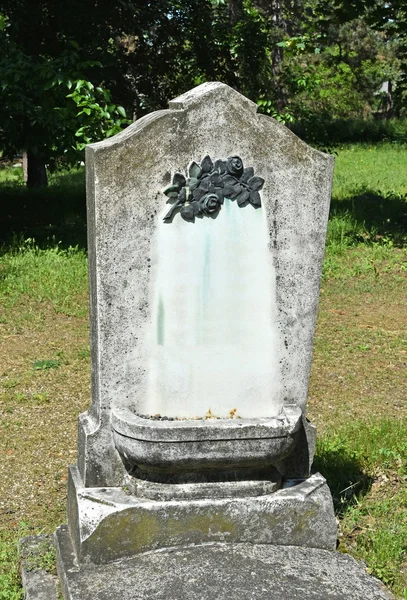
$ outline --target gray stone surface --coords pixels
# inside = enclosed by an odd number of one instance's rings
[[[136,465],[146,471],[150,469],[164,471],[168,473],[183,471],[199,471],[203,469],[231,469],[253,467],[259,468],[277,464],[293,453],[297,453],[296,448],[300,437],[304,437],[302,430],[302,414],[300,407],[285,407],[277,417],[269,419],[213,419],[203,420],[157,421],[137,417],[128,410],[112,410],[112,423],[115,445],[127,464],[131,467]],[[308,477],[309,470],[307,465],[299,476]],[[301,454],[308,449],[306,445]]]
[[[197,442],[252,439],[269,439],[285,437],[297,431],[301,424],[301,410],[295,406],[291,406],[284,409],[278,416],[273,418],[233,419],[219,419],[164,421],[156,421],[152,419],[140,418],[129,410],[117,409],[112,412],[112,426],[115,431],[129,437],[148,442]]]
[[[118,561],[102,567],[78,568],[66,529],[62,526],[56,533],[59,571],[63,585],[65,600],[250,600],[380,600],[390,600],[394,597],[383,588],[377,580],[367,575],[364,566],[348,556],[338,553],[319,549],[247,544],[211,544],[181,547],[143,554],[128,560]]]
[[[223,481],[208,481],[205,473],[201,473],[201,482],[195,474],[190,474],[190,481],[166,483],[140,479],[134,476],[128,477],[128,485],[123,487],[136,497],[160,501],[203,499],[208,499],[252,497],[262,496],[276,492],[281,486],[282,479],[280,473],[274,469],[267,469],[267,472],[251,472],[252,478],[247,477],[243,479],[233,477],[234,471],[224,474]]]
[[[287,479],[303,478],[309,476],[311,472],[314,457],[316,449],[316,428],[303,414],[302,419],[302,426],[299,430],[296,440],[295,450],[284,459],[275,465],[281,474]]]
[[[198,500],[193,493],[196,484],[185,485],[179,484],[178,489],[184,490],[184,498],[175,497],[171,500],[152,500],[147,497],[136,497],[119,488],[85,488],[75,467],[70,469],[68,488],[68,526],[77,558],[81,564],[103,563],[155,549],[192,543],[216,542],[239,543],[245,542],[313,547],[334,550],[336,546],[337,528],[330,491],[323,477],[317,474],[297,485],[268,494],[246,497],[233,497],[236,484],[232,482],[221,483],[224,491],[231,490],[231,497],[213,496]]]
[[[257,306],[265,299],[274,338],[263,335],[267,352],[272,351],[269,368],[259,367],[263,354],[262,344],[253,344],[245,351],[245,340],[225,346],[222,357],[231,364],[213,372],[211,352],[206,347],[207,361],[200,360],[200,348],[194,347],[181,360],[177,351],[172,352],[171,360],[178,363],[177,380],[168,381],[168,406],[182,417],[191,417],[217,405],[208,388],[216,392],[215,381],[229,391],[222,410],[236,410],[241,417],[276,417],[280,403],[305,408],[333,169],[333,158],[307,146],[286,128],[271,118],[257,114],[257,106],[224,84],[207,83],[170,102],[169,108],[143,117],[119,135],[87,148],[87,177],[90,287],[91,295],[92,403],[90,411],[79,418],[78,466],[86,486],[117,486],[122,484],[126,472],[115,447],[110,423],[112,407],[146,414],[152,378],[150,368],[152,359],[151,329],[155,316],[157,278],[163,267],[158,238],[176,230],[181,246],[187,233],[191,246],[179,255],[190,257],[184,269],[192,269],[197,241],[219,228],[219,240],[225,239],[219,227],[229,227],[232,219],[242,219],[231,247],[221,254],[222,260],[232,251],[239,257],[245,247],[245,223],[251,223],[252,231],[261,230],[261,251],[241,267],[249,278],[258,260],[271,272],[262,293],[247,301],[245,311],[230,324],[248,331],[264,311]],[[169,183],[175,171],[184,172],[191,160],[201,160],[208,154],[215,159],[238,155],[266,181],[261,192],[262,209],[230,207],[230,220],[223,211],[214,221],[208,218],[193,224],[184,222],[179,216],[169,226],[161,220],[168,209],[162,191]],[[189,393],[182,367],[184,362],[200,376],[199,364],[207,375],[208,390],[198,386],[196,392],[203,404]],[[237,299],[250,287],[239,281],[227,293]],[[178,271],[180,290],[189,273]],[[233,373],[233,351],[240,355],[240,362]],[[259,375],[272,384],[259,386]],[[236,305],[224,314],[238,314]],[[213,264],[219,264],[218,254],[213,257]],[[219,302],[213,315],[225,304]],[[258,239],[251,234],[253,244]],[[183,324],[182,317],[173,313]]]
[[[58,600],[57,586],[58,580],[56,576],[39,567],[42,563],[44,557],[53,547],[52,536],[42,535],[37,536],[29,536],[21,539],[19,543],[19,552],[21,559],[21,572],[22,584],[25,600]]]
[[[43,570],[28,571],[22,566],[21,572],[23,591],[24,589],[24,600],[58,600],[57,586],[58,582],[57,577],[48,573]]]

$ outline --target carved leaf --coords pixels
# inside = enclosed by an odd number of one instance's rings
[[[206,195],[207,191],[206,191],[201,187],[203,186],[200,186],[194,190],[193,193],[193,199],[199,201],[202,197]]]
[[[193,190],[198,187],[199,183],[200,183],[198,179],[194,177],[190,177],[187,181],[186,183],[187,187],[191,190]]]
[[[211,173],[210,177],[212,184],[216,187],[223,187],[224,183],[222,178],[219,173],[216,172],[212,174]]]
[[[178,186],[178,190],[185,185],[186,180],[184,175],[180,173],[176,172],[173,177],[172,182],[173,186]]]
[[[230,195],[234,193],[234,187],[229,185],[225,185],[222,191],[225,198],[229,198],[232,196]]]
[[[249,179],[253,177],[254,175],[254,168],[252,167],[248,167],[244,169],[241,179],[243,182],[247,183]]]
[[[215,161],[214,165],[214,169],[220,173],[221,174],[227,173],[226,172],[226,161],[221,161],[223,160],[219,159]]]
[[[201,210],[199,203],[197,201],[193,201],[191,204],[192,207],[194,212],[194,216],[200,214]]]
[[[195,216],[197,216],[201,211],[200,207],[197,201],[193,201],[193,202],[186,204],[181,208],[180,213],[183,219],[187,221],[194,221]]]
[[[194,178],[198,179],[201,175],[202,174],[202,170],[200,166],[194,161],[192,161],[188,167],[188,171],[190,178]]]
[[[265,180],[261,178],[256,176],[251,178],[250,178],[247,183],[252,191],[256,191],[260,190],[263,186]]]
[[[260,195],[258,191],[251,191],[250,194],[250,199],[249,197],[250,202],[253,206],[260,207],[261,205],[261,200]]]
[[[234,186],[237,182],[237,180],[233,175],[227,174],[222,176],[222,179],[224,183],[224,185]]]
[[[180,190],[180,187],[177,185],[170,185],[165,188],[163,193],[169,197],[172,197],[174,193],[176,198]]]
[[[183,206],[180,211],[180,214],[183,219],[187,221],[193,221],[195,216],[193,207],[189,204]]]
[[[236,198],[237,203],[239,207],[243,206],[249,199],[250,197],[250,193],[247,189],[243,189],[242,191]]]
[[[199,186],[199,188],[205,190],[203,191],[208,192],[210,188],[211,184],[211,181],[209,177],[203,177],[205,178],[201,179]]]
[[[215,194],[218,198],[221,205],[223,205],[224,201],[224,197],[223,190],[215,190]]]
[[[232,189],[232,193],[227,196],[231,199],[234,199],[242,192],[242,188],[239,184],[235,184]]]
[[[208,155],[202,160],[201,165],[201,166],[203,173],[209,173],[213,168],[213,163],[209,155]]]

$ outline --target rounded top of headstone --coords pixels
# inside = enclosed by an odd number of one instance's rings
[[[238,104],[255,114],[257,111],[257,105],[253,102],[232,88],[225,84],[220,82],[207,82],[200,85],[170,101],[169,102],[169,109],[185,109],[190,108],[194,105],[204,101],[215,99],[218,101],[223,101],[230,103]]]
[[[203,107],[206,112],[219,111],[227,112],[231,106],[238,109],[238,112],[242,113],[247,112],[249,117],[257,115],[257,105],[253,102],[229,86],[220,82],[208,82],[198,86],[176,98],[169,101],[169,109],[158,110],[148,114],[138,119],[116,135],[88,145],[86,149],[87,155],[91,152],[98,151],[109,150],[114,148],[132,138],[139,133],[146,130],[147,127],[162,117],[169,114],[173,111],[187,111],[196,107]]]

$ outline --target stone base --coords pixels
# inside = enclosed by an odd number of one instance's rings
[[[211,493],[211,498],[196,497],[194,491],[199,484],[178,484],[178,491],[172,500],[155,499],[149,494],[138,498],[122,488],[84,488],[77,467],[71,467],[68,485],[68,526],[78,564],[102,564],[161,548],[215,542],[288,545],[334,550],[336,546],[337,528],[331,494],[324,478],[319,474],[312,475],[309,479],[273,493],[260,489],[257,496],[244,496],[236,496],[236,488],[240,482],[228,482],[218,483],[222,494]],[[226,492],[230,487],[230,498]]]
[[[115,445],[126,464],[127,470],[131,471],[135,467],[147,472],[160,473],[167,479],[169,474],[186,473],[201,473],[205,471],[228,471],[245,468],[263,468],[280,463],[295,452],[301,438],[303,419],[301,408],[297,406],[285,406],[277,417],[269,418],[235,419],[177,420],[172,421],[143,418],[126,409],[115,409],[112,413],[112,426]],[[307,469],[303,476],[310,475]]]
[[[65,600],[253,600],[344,600],[395,600],[392,595],[384,589],[380,582],[366,574],[364,566],[348,556],[339,553],[319,549],[247,544],[210,544],[187,546],[146,553],[132,558],[97,567],[78,568],[66,526],[62,526],[56,531],[57,563]]]

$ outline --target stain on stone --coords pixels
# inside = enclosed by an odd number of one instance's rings
[[[161,296],[160,296],[158,309],[157,322],[157,344],[163,346],[164,344],[164,325],[165,313],[164,304]]]

